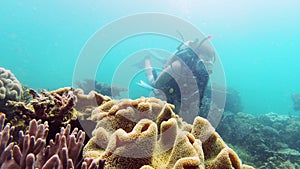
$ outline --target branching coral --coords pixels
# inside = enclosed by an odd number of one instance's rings
[[[21,83],[20,83],[14,75],[14,74],[10,72],[10,71],[0,67],[0,111],[6,111],[5,106],[6,102],[9,100],[15,101],[19,101],[21,99],[23,91]]]
[[[194,124],[190,125],[186,123],[173,112],[174,106],[154,98],[141,98],[136,100],[114,100],[106,102],[93,111],[92,119],[98,122],[92,137],[84,149],[84,156],[100,160],[106,160],[104,168],[149,168],[209,168],[211,169],[220,168],[224,169],[229,168],[253,168],[242,164],[235,152],[227,146],[208,121],[202,118],[198,117],[194,120]]]
[[[50,145],[46,146],[46,139],[49,129],[47,122],[42,125],[41,121],[32,120],[29,125],[29,128],[24,134],[21,130],[20,133],[18,144],[14,144],[11,139],[11,131],[15,128],[11,127],[9,123],[4,126],[4,121],[5,115],[1,113],[0,118],[0,123],[1,127],[0,132],[0,151],[1,155],[0,160],[0,169],[23,169],[32,168],[51,169],[55,168],[62,169],[78,168],[87,169],[92,169],[103,168],[97,165],[93,159],[84,159],[82,163],[78,160],[82,149],[85,137],[85,133],[75,128],[71,133],[71,126],[69,125],[65,128],[61,128],[61,132],[56,135],[55,140],[50,140]]]
[[[0,164],[1,168],[7,168],[2,166],[6,166],[9,162],[9,161],[12,157],[12,152],[11,154],[14,144],[12,141],[11,133],[13,132],[14,128],[15,127],[11,127],[10,124],[5,125],[5,128],[4,125],[5,116],[4,114],[0,114],[0,155],[1,153],[0,160]]]

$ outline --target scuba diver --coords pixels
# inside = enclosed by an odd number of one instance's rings
[[[141,80],[137,85],[151,89],[154,93],[156,97],[175,105],[175,112],[179,115],[179,110],[187,112],[192,106],[196,106],[199,111],[204,93],[209,80],[209,76],[212,72],[212,67],[215,61],[215,53],[213,49],[206,42],[212,38],[212,36],[209,36],[200,41],[197,39],[193,41],[187,41],[183,43],[177,47],[177,51],[172,55],[165,65],[162,71],[158,75],[154,68],[151,65],[150,57],[148,56],[145,61],[145,66],[147,78],[151,86]]]

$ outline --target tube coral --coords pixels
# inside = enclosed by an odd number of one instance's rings
[[[4,126],[5,115],[1,113],[0,118],[0,123],[1,127],[0,132],[0,169],[23,169],[32,168],[51,169],[55,168],[62,169],[78,168],[87,169],[101,169],[99,165],[97,165],[93,159],[89,159],[87,158],[82,161],[78,160],[82,149],[85,137],[85,133],[80,130],[76,128],[71,132],[71,126],[69,125],[65,128],[61,128],[61,132],[56,134],[55,140],[51,140],[49,145],[46,145],[46,139],[49,129],[48,122],[41,123],[41,121],[31,120],[29,128],[24,134],[21,130],[19,133],[19,139],[16,145],[13,141],[11,137],[11,133],[14,129],[14,127],[11,127],[9,123]]]

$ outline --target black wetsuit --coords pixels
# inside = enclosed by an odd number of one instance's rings
[[[204,63],[203,63],[195,52],[191,49],[187,47],[177,51],[168,63],[172,64],[175,60],[179,60],[187,65],[192,72],[194,77],[193,77],[197,84],[197,86],[195,87],[190,87],[188,82],[184,88],[187,90],[191,89],[196,88],[197,91],[199,95],[199,108],[201,107],[201,103],[203,98],[204,92],[208,83],[209,78],[209,74],[205,67]],[[163,91],[165,94],[167,98],[167,102],[174,104],[176,108],[175,107],[175,112],[179,112],[182,101],[181,98],[181,93],[180,88],[182,91],[182,86],[179,86],[174,78],[170,78],[172,79],[164,83],[164,85],[156,86],[155,84],[155,87]],[[194,100],[198,98],[192,98]]]

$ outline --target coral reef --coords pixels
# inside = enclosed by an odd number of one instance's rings
[[[24,102],[8,101],[6,105],[12,112],[6,113],[9,119],[13,121],[13,119],[19,120],[24,118],[27,122],[33,119],[41,119],[44,121],[49,121],[50,123],[65,124],[69,123],[71,120],[76,118],[76,111],[73,107],[75,106],[76,101],[76,97],[73,92],[74,90],[71,88],[67,87],[63,88],[49,92],[45,90],[42,91],[41,94],[32,89],[28,91],[32,98],[28,104]]]
[[[292,117],[284,115],[279,115],[274,113],[270,113],[263,115],[255,116],[240,112],[235,114],[227,112],[225,112],[222,120],[217,129],[217,130],[226,142],[234,145],[234,148],[238,153],[243,161],[252,165],[258,168],[290,168],[286,166],[299,166],[300,162],[300,141],[298,136],[300,135],[300,121],[299,117]]]
[[[88,92],[87,93],[94,90],[95,91],[104,95],[111,96],[115,96],[113,97],[120,96],[121,94],[121,92],[127,91],[127,88],[120,87],[98,82],[96,80],[90,79],[85,79],[84,81],[80,82],[81,81],[77,82],[76,81],[76,85],[80,88],[84,90],[84,92]]]
[[[64,169],[75,168],[80,169],[125,168],[141,168],[145,169],[164,168],[207,168],[211,169],[224,168],[242,168],[247,169],[254,168],[243,164],[233,149],[229,148],[207,120],[197,116],[192,125],[187,123],[174,113],[174,106],[158,99],[152,98],[142,98],[135,100],[112,100],[109,96],[120,96],[121,92],[127,90],[122,88],[103,84],[90,80],[78,84],[90,94],[85,95],[84,90],[67,87],[52,91],[43,90],[39,92],[29,88],[25,93],[25,89],[10,71],[0,68],[0,168],[16,169],[33,168],[49,169],[55,168]],[[80,128],[86,124],[89,130],[93,130],[91,140]],[[285,147],[280,153],[292,152],[297,158],[297,151],[292,147]],[[290,126],[289,130],[293,132],[294,126]],[[281,165],[289,166],[293,164],[287,163]],[[94,86],[96,91],[92,91]],[[278,165],[275,162],[271,164]]]
[[[60,128],[70,123],[77,127],[81,126],[75,124],[78,114],[74,107],[76,102],[76,98],[78,98],[74,95],[74,91],[71,87],[67,87],[56,90],[49,92],[43,89],[41,93],[29,88],[28,93],[32,96],[28,103],[21,101],[8,101],[6,105],[6,109],[10,111],[5,112],[7,118],[12,125],[16,127],[17,130],[21,130],[25,131],[29,122],[33,119],[48,121],[51,126],[50,131],[49,138],[46,138],[48,142],[50,138],[54,137],[55,133],[59,132]],[[14,132],[13,135],[16,139],[19,136],[17,132]]]
[[[6,105],[7,110],[10,110],[5,113],[11,124],[18,128],[18,130],[22,130],[25,131],[28,123],[33,119],[40,119],[43,121],[47,121],[53,126],[49,135],[50,137],[54,134],[60,130],[60,127],[64,127],[68,124],[72,124],[72,126],[82,129],[82,124],[84,124],[83,128],[84,127],[89,126],[89,128],[95,128],[95,123],[87,120],[90,116],[93,109],[105,102],[111,100],[108,96],[104,96],[94,91],[92,91],[87,95],[84,94],[82,89],[74,89],[69,87],[65,87],[57,90],[51,91],[42,90],[40,93],[32,89],[28,89],[28,94],[32,97],[22,101],[8,101]],[[85,123],[80,124],[80,120],[86,120]],[[13,133],[16,138],[18,137],[17,133]]]
[[[163,101],[153,98],[142,98],[135,100],[112,100],[105,103],[94,110],[91,118],[97,122],[97,126],[93,132],[93,136],[84,148],[84,157],[100,160],[106,160],[104,168],[141,168],[145,169],[160,168],[206,168],[215,169],[220,168],[224,169],[229,168],[252,168],[251,166],[243,165],[234,151],[228,147],[207,120],[200,117],[195,118],[193,125],[187,124],[173,112],[174,106]]]
[[[0,111],[5,112],[6,112],[5,106],[6,102],[10,100],[13,101],[18,101],[21,99],[23,91],[22,85],[21,84],[14,75],[11,71],[5,69],[0,67]]]
[[[103,168],[98,166],[93,159],[85,159],[81,161],[78,161],[83,145],[85,137],[85,133],[80,130],[76,128],[71,132],[70,124],[65,128],[61,128],[61,132],[56,134],[55,140],[51,140],[50,145],[46,145],[46,139],[49,129],[47,122],[41,123],[41,121],[31,120],[29,128],[24,134],[21,130],[19,134],[19,141],[15,144],[12,139],[11,134],[14,129],[15,128],[10,126],[10,123],[7,123],[4,128],[4,123],[5,115],[1,113],[0,118],[0,151],[1,155],[0,162],[0,169],[17,169],[32,168],[51,169],[55,168],[64,169],[77,168],[88,169],[92,169]]]

